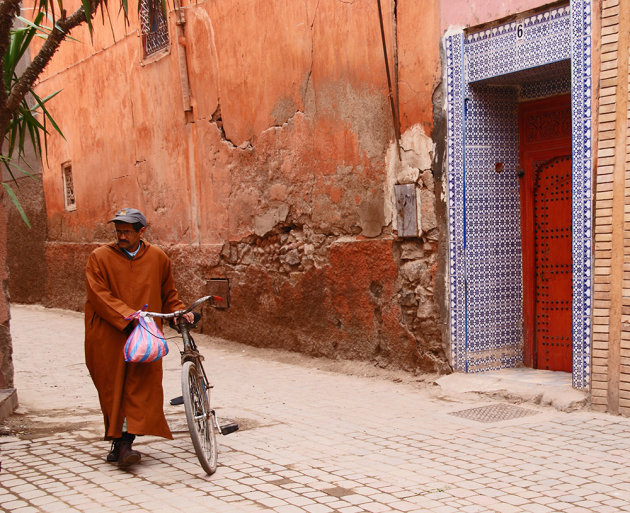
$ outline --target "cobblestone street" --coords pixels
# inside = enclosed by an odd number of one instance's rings
[[[242,429],[219,439],[219,468],[213,476],[206,476],[196,460],[186,428],[183,406],[165,406],[175,439],[139,438],[134,446],[144,455],[141,463],[125,472],[103,461],[110,445],[102,440],[102,421],[95,391],[83,362],[83,317],[70,311],[13,305],[11,325],[14,343],[14,364],[20,407],[9,423],[14,432],[1,437],[0,510],[10,512],[253,512],[258,511],[326,513],[397,512],[630,512],[630,419],[582,410],[568,412],[529,403],[511,404],[502,400],[469,395],[444,395],[438,388],[413,377],[373,370],[368,365],[328,362],[270,350],[261,350],[197,335],[214,388],[212,402],[221,420],[236,420]],[[180,371],[177,346],[173,342],[165,363],[165,399],[179,395]]]

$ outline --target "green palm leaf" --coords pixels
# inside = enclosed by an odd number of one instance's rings
[[[3,182],[2,185],[20,214],[21,217],[27,226],[31,229],[31,225],[17,197],[12,189],[9,184]]]

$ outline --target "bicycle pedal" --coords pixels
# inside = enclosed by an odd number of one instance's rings
[[[237,423],[229,423],[221,426],[220,427],[220,431],[222,435],[227,435],[236,431],[238,431],[239,427]]]

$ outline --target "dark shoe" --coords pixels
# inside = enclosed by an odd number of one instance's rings
[[[106,461],[110,463],[117,463],[118,459],[119,459],[120,449],[120,439],[116,439],[112,441],[112,443],[111,448],[109,453],[106,458]]]
[[[183,396],[179,396],[170,400],[170,404],[173,405],[179,405],[183,404]]]
[[[135,435],[127,432],[123,432],[121,437],[119,438],[112,439],[112,442],[110,451],[105,460],[110,463],[117,463],[119,458],[120,452],[121,443],[124,441],[128,442],[130,446],[135,439]]]
[[[126,468],[131,466],[140,462],[141,458],[141,454],[137,451],[133,450],[130,443],[128,441],[122,440],[120,444],[119,456],[117,462],[118,468]]]

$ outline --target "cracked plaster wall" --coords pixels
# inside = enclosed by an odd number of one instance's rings
[[[435,147],[431,139],[433,92],[439,79],[439,2],[397,1],[397,34],[402,160],[394,161],[392,124],[376,3],[363,0],[199,2],[186,7],[185,45],[193,115],[183,110],[177,42],[161,57],[142,62],[137,34],[116,23],[116,41],[97,29],[94,49],[65,47],[40,84],[41,94],[61,88],[75,99],[76,111],[55,103],[50,109],[63,127],[67,140],[51,137],[44,175],[49,237],[46,249],[48,304],[82,309],[84,261],[96,242],[112,238],[106,220],[116,208],[133,204],[146,211],[149,222],[148,239],[159,243],[173,257],[178,287],[186,300],[204,293],[206,279],[229,277],[232,294],[231,309],[206,316],[204,330],[254,345],[281,347],[327,357],[357,358],[414,370],[448,372],[434,297],[439,281],[438,243],[445,221],[436,214]],[[397,239],[392,190],[395,183],[416,183],[422,234],[411,240]],[[58,167],[69,159],[73,164],[77,210],[66,213]],[[386,39],[392,49],[392,2],[383,1]],[[98,103],[82,92],[87,84],[99,91]],[[417,31],[419,19],[426,23],[426,30]]]

